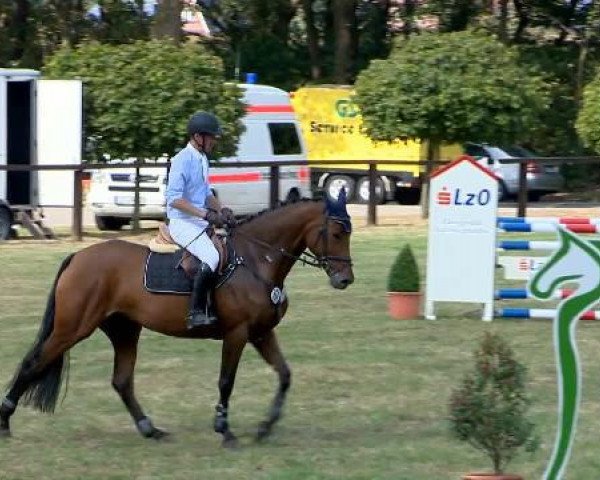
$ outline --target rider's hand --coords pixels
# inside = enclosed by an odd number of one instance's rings
[[[230,208],[226,207],[222,208],[220,213],[223,218],[226,225],[231,227],[236,225],[236,219],[234,213]]]
[[[218,228],[221,228],[226,223],[223,215],[215,210],[209,209],[206,214],[205,217],[206,221]]]

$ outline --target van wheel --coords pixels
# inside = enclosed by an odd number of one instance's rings
[[[346,188],[346,198],[348,202],[354,198],[355,190],[355,181],[351,177],[344,175],[332,175],[328,177],[325,183],[325,191],[330,200],[337,200],[340,192],[342,188]]]
[[[286,202],[294,203],[300,200],[300,194],[297,188],[292,188],[288,193],[286,197]]]
[[[12,228],[12,216],[10,212],[7,208],[3,207],[0,210],[0,240],[8,240],[11,236]]]
[[[124,218],[115,217],[107,216],[96,216],[95,221],[98,229],[102,231],[107,231],[109,230],[114,231],[119,230],[125,225],[129,223],[130,219]]]
[[[361,177],[357,184],[357,198],[358,202],[364,204],[369,202],[369,177]],[[380,177],[377,177],[375,188],[375,198],[376,204],[381,204],[385,203],[385,187],[383,181]]]

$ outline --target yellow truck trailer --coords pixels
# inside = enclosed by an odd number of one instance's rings
[[[358,107],[352,100],[353,89],[347,86],[308,86],[291,93],[293,107],[300,122],[304,139],[306,144],[311,173],[311,184],[314,191],[323,192],[335,199],[340,189],[345,187],[350,198],[361,203],[367,203],[369,195],[368,165],[360,162],[366,160],[398,160],[417,161],[425,159],[426,151],[425,144],[417,141],[374,142],[364,133],[361,116]],[[390,200],[397,200],[401,203],[417,203],[420,195],[421,175],[423,169],[418,165],[383,165],[378,167],[378,179],[376,187],[377,200],[380,204]],[[461,152],[459,147],[446,147],[442,152],[442,158],[454,158]],[[355,160],[357,164],[329,165],[319,163],[324,160]]]

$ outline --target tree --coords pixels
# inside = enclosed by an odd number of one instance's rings
[[[462,143],[468,141],[483,141],[493,143],[504,143],[527,140],[549,101],[546,86],[538,75],[518,63],[517,52],[489,36],[468,31],[444,34],[424,34],[412,37],[397,48],[387,60],[375,60],[369,68],[361,73],[356,84],[356,101],[361,110],[367,132],[373,139],[391,141],[403,138],[426,140],[429,144],[429,164],[426,179],[434,159],[439,158],[439,148],[442,143]]]
[[[241,128],[240,119],[244,112],[238,87],[224,85],[222,64],[219,58],[207,53],[206,49],[198,45],[174,46],[171,42],[139,41],[132,44],[116,46],[91,43],[75,49],[61,49],[50,60],[44,69],[44,74],[52,78],[82,78],[85,86],[86,135],[96,143],[98,152],[116,158],[157,158],[163,155],[171,155],[186,140],[186,124],[190,115],[197,110],[213,110],[222,121],[225,134],[218,153],[233,154]]]
[[[167,37],[172,39],[175,43],[179,43],[182,35],[181,24],[182,0],[161,0],[158,5],[158,12],[154,20],[152,27],[152,37],[158,39]]]
[[[583,104],[578,116],[576,124],[576,129],[584,144],[596,152],[600,152],[600,74],[596,78],[585,87],[583,95]]]

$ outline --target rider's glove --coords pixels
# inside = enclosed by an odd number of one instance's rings
[[[230,208],[225,207],[223,208],[222,208],[220,213],[223,218],[226,225],[230,227],[231,227],[235,226],[237,222],[234,213]]]
[[[218,228],[221,228],[225,224],[225,220],[222,214],[213,209],[209,209],[206,214],[205,217],[206,221]]]

